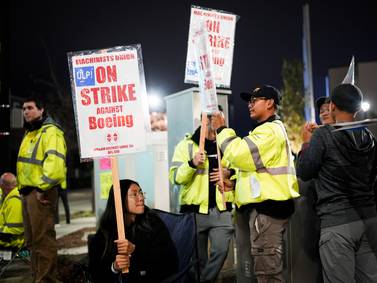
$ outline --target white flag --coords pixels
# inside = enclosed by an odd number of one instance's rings
[[[342,84],[350,84],[354,85],[355,81],[354,80],[354,56],[352,56],[351,62],[347,73],[343,81],[342,80]]]

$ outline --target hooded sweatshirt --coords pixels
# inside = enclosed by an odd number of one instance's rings
[[[326,227],[339,225],[363,219],[377,216],[375,197],[372,184],[375,178],[376,156],[376,149],[375,138],[369,130],[362,128],[357,129],[336,131],[330,124],[319,128],[315,131],[310,142],[309,146],[303,148],[297,167],[297,175],[303,180],[317,179],[317,184],[316,188],[318,199],[316,205],[318,215],[321,221],[321,227]]]

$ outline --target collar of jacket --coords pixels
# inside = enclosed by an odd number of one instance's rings
[[[24,119],[24,128],[28,131],[33,131],[41,128],[43,124],[47,118],[47,116],[43,116],[45,117],[41,117],[41,119],[34,121],[30,122],[26,122]]]
[[[195,131],[191,137],[191,140],[198,145],[199,145],[200,139],[200,134],[201,126],[199,126]]]
[[[192,135],[191,137],[190,135],[186,136],[186,137],[191,139],[192,141],[198,145],[199,145],[200,141],[200,136],[201,126],[199,126]],[[215,140],[210,140],[206,138],[205,139],[205,143],[207,144],[208,142],[211,143],[215,142]]]
[[[255,125],[253,128],[253,130],[259,126],[260,126],[265,123],[268,122],[272,122],[276,120],[280,120],[280,117],[276,114],[274,114],[268,118],[267,119],[256,124]]]
[[[44,116],[46,117],[42,117],[42,119],[30,123],[24,122],[24,128],[28,131],[32,131],[40,129],[43,126],[50,124],[54,125],[60,129],[62,130],[62,127],[53,119],[49,116]]]

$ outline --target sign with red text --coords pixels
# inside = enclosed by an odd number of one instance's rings
[[[198,71],[195,58],[193,42],[193,37],[198,27],[204,24],[207,30],[212,53],[212,60],[214,68],[214,74],[215,84],[220,87],[230,87],[233,58],[235,28],[237,17],[237,15],[221,11],[194,6],[192,6],[191,11],[190,26],[189,33],[188,46],[185,75],[185,83],[191,83],[198,84]]]
[[[209,59],[212,58],[211,49],[208,38],[208,34],[206,28],[203,23],[196,31],[193,36],[193,43],[195,56],[196,60],[196,64],[198,67],[198,74],[200,91],[201,111],[208,114],[212,114],[218,111],[218,104],[216,90],[216,86],[214,81],[213,70],[213,62]]]
[[[140,45],[125,46],[108,49],[68,53],[68,57],[75,116],[80,148],[81,159],[111,156],[137,152],[145,150],[146,140],[146,132],[150,130],[148,106]]]

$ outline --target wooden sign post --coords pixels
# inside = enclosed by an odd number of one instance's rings
[[[204,153],[205,151],[205,140],[207,133],[207,114],[206,112],[202,112],[201,127],[200,135],[199,146],[199,151],[200,153]]]
[[[122,201],[120,187],[119,175],[118,166],[118,160],[116,156],[112,156],[111,159],[112,177],[113,187],[114,199],[116,216],[117,228],[118,236],[118,240],[125,240],[126,238],[124,226],[124,219],[123,214]],[[128,268],[124,270],[122,270],[122,273],[127,273],[129,272]]]
[[[217,142],[217,132],[216,135],[216,139],[217,155],[218,163],[219,177],[220,181],[219,179],[221,189],[222,199],[224,208],[226,209],[225,190],[224,192],[225,187],[224,186],[223,169],[221,162],[221,154],[219,146]]]

